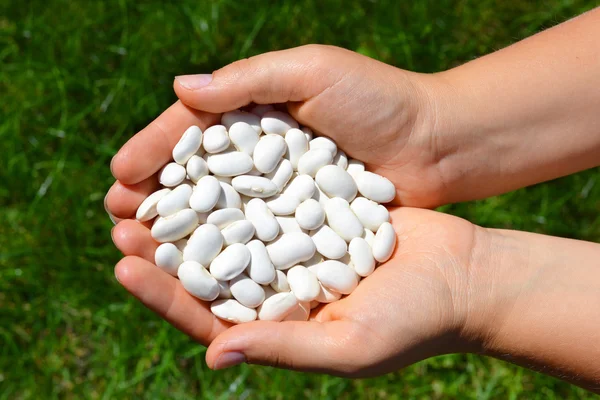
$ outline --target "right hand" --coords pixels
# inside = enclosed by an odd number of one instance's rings
[[[435,101],[444,97],[439,95],[444,86],[437,75],[419,74],[402,70],[347,50],[331,46],[309,45],[291,49],[268,53],[237,61],[216,71],[211,75],[190,75],[177,77],[174,84],[175,92],[183,103],[192,108],[213,113],[222,113],[254,103],[261,104],[286,103],[288,110],[293,117],[319,134],[331,137],[349,156],[365,162],[369,170],[385,176],[393,182],[397,189],[396,204],[418,207],[433,207],[444,204],[444,175],[440,165],[440,137],[434,133],[442,128]]]

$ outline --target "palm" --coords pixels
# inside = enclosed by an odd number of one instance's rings
[[[272,330],[284,325],[293,330],[302,329],[302,336],[333,344],[326,348],[334,362],[324,368],[299,363],[297,368],[323,371],[343,375],[376,375],[439,353],[436,341],[443,340],[455,322],[454,314],[456,282],[466,282],[465,276],[472,242],[464,239],[473,237],[474,226],[464,220],[430,211],[398,207],[390,213],[399,236],[398,248],[393,257],[362,282],[350,296],[314,310],[308,323],[297,322],[273,323],[261,321],[232,327],[229,323],[219,320],[210,313],[207,304],[189,295],[178,281],[152,264],[153,254],[157,244],[151,239],[148,228],[131,220],[120,222],[113,233],[115,242],[126,256],[118,265],[116,271],[119,281],[148,307],[199,342],[208,345],[216,339],[207,356],[209,363],[221,352],[253,335],[263,336],[265,330]],[[368,355],[352,350],[364,346],[370,347]]]

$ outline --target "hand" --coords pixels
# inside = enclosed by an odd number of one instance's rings
[[[133,221],[122,221],[114,230],[114,242],[127,256],[116,266],[116,274],[120,282],[149,308],[200,343],[208,345],[207,362],[211,368],[224,368],[243,361],[299,370],[317,371],[346,376],[371,376],[393,371],[431,356],[445,353],[471,350],[472,346],[463,337],[469,303],[468,286],[469,263],[477,262],[480,252],[476,245],[486,245],[486,231],[458,218],[426,210],[398,208],[391,211],[399,244],[392,259],[378,268],[348,297],[314,310],[309,322],[274,322],[258,321],[233,327],[210,314],[207,304],[187,294],[178,280],[153,265],[152,258],[156,243],[151,239],[147,228]]]
[[[209,75],[191,75],[177,77],[174,84],[175,92],[183,103],[198,110],[219,113],[242,107],[254,102],[260,104],[284,103],[293,117],[319,134],[329,136],[350,156],[365,162],[370,170],[385,176],[395,184],[398,194],[396,204],[420,207],[434,207],[445,202],[443,171],[440,167],[439,138],[432,133],[443,128],[436,109],[436,103],[443,86],[436,75],[418,74],[402,70],[347,50],[330,46],[310,45],[282,51],[272,52],[235,62]]]

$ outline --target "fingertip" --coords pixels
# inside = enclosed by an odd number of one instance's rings
[[[256,337],[255,333],[260,332],[270,332],[270,334],[276,332],[278,322],[262,321],[254,321],[252,322],[238,325],[234,325],[217,336],[208,347],[205,357],[206,362],[210,369],[216,370],[219,369],[218,361],[222,354],[235,352],[244,354],[245,350],[254,347]]]
[[[134,220],[123,220],[113,228],[112,235],[115,246],[126,256],[133,255],[144,259],[152,263],[154,262],[154,253],[159,244],[152,238],[149,228]]]
[[[132,238],[133,231],[131,225],[136,221],[128,220],[123,220],[114,227],[112,231],[112,237],[115,245],[119,248],[126,247]]]
[[[121,219],[134,218],[139,205],[152,193],[159,188],[159,182],[155,175],[134,185],[127,185],[118,181],[113,184],[109,190],[105,198],[105,207],[107,212],[114,217]]]
[[[113,158],[111,164],[111,171],[114,177],[123,184],[132,185],[137,183],[146,178],[138,175],[140,175],[136,169],[131,167],[135,159],[130,153],[129,142],[125,144]]]
[[[136,274],[135,261],[136,257],[132,256],[126,256],[118,262],[115,266],[114,270],[115,276],[118,282],[123,286],[127,288],[131,287],[131,283],[137,280]]]

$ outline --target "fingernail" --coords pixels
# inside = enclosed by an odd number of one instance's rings
[[[115,175],[113,167],[114,162],[116,155],[112,157],[110,164],[110,170],[112,175],[116,178]]]
[[[104,201],[104,206],[105,210],[109,217],[111,221],[115,226],[117,223],[114,216],[111,213],[108,209],[107,204],[107,198],[109,193],[108,192],[105,196]]]
[[[223,369],[235,366],[240,364],[246,362],[246,358],[244,354],[239,352],[227,352],[221,354],[215,362],[214,369],[217,370]]]
[[[194,90],[202,88],[210,84],[212,80],[212,74],[198,74],[196,75],[188,75],[176,76],[175,78],[180,85],[187,89]]]
[[[115,277],[118,282],[121,283],[118,276],[116,272],[116,267],[114,270]]]
[[[115,242],[114,239],[114,231],[115,227],[111,228],[111,239],[113,243]]]

